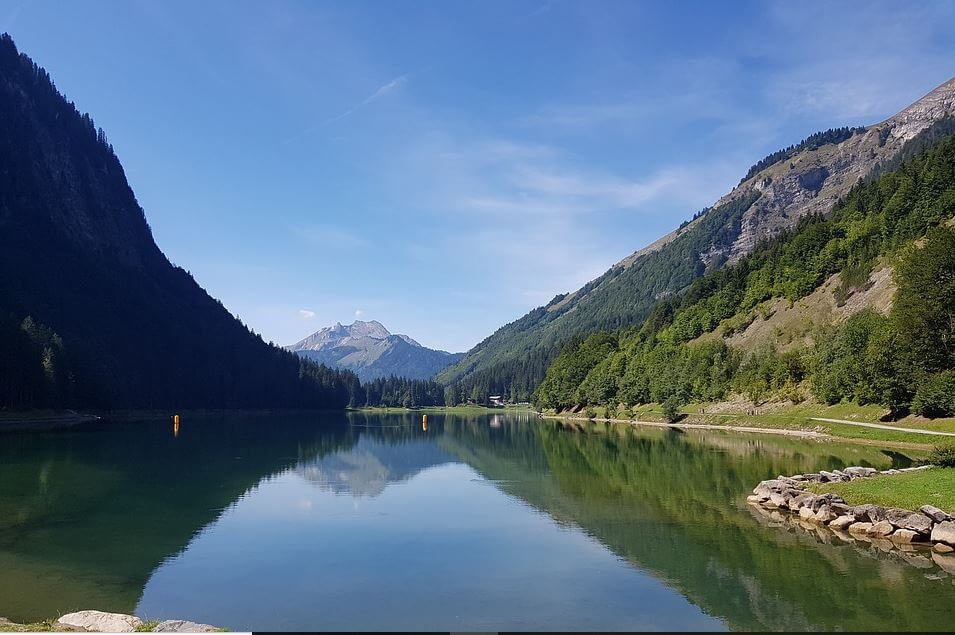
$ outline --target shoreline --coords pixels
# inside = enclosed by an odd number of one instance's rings
[[[906,508],[878,505],[870,502],[852,505],[839,495],[825,491],[825,484],[838,484],[874,478],[901,478],[905,475],[948,469],[931,464],[916,467],[882,470],[860,466],[779,477],[760,482],[746,499],[747,505],[778,525],[783,522],[816,533],[827,530],[846,544],[868,543],[884,553],[896,551],[919,556],[924,564],[931,566],[932,562],[947,573],[955,573],[955,516],[928,503],[922,504],[916,512]]]
[[[797,429],[696,423],[677,423],[609,418],[591,418],[558,414],[540,414],[541,418],[566,421],[611,423],[617,425],[629,425],[633,427],[645,427],[668,428],[691,430],[724,431],[742,433],[768,434],[826,442],[834,442],[902,449],[929,450],[934,446],[929,443],[921,443],[914,441],[895,441],[846,437],[810,430],[801,430]]]

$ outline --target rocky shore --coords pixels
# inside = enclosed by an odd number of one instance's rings
[[[932,466],[922,466],[913,468],[883,470],[864,467],[849,467],[845,469],[780,477],[760,482],[747,499],[748,503],[766,510],[772,510],[797,516],[800,521],[866,540],[881,540],[897,545],[930,547],[946,564],[955,569],[955,556],[946,555],[955,552],[955,517],[930,505],[924,505],[917,511],[884,507],[870,504],[850,506],[839,496],[829,493],[816,493],[809,491],[808,486],[813,483],[844,482],[855,479],[927,469]]]
[[[221,632],[225,630],[210,625],[181,620],[147,621],[132,615],[89,610],[85,610],[64,615],[52,622],[35,625],[29,624],[17,624],[0,617],[0,632],[11,632],[40,630],[58,632],[100,632],[113,633],[136,632],[195,633]]]

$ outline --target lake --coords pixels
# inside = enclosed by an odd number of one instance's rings
[[[912,462],[909,452],[762,435],[646,429],[590,424],[571,427],[519,413],[475,416],[429,414],[426,430],[419,414],[348,413],[301,415],[234,414],[184,417],[177,431],[168,418],[102,421],[62,431],[0,434],[0,614],[16,621],[47,619],[69,611],[89,608],[136,614],[147,619],[187,619],[239,630],[780,630],[934,630],[955,625],[955,578],[925,563],[924,555],[891,553],[770,523],[744,501],[757,481],[783,474],[856,465],[899,468]]]

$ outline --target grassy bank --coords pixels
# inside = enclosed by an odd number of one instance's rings
[[[936,468],[919,471],[857,479],[843,483],[822,483],[813,485],[810,489],[816,492],[830,492],[843,497],[849,505],[869,504],[868,503],[917,511],[921,506],[929,504],[951,513],[955,513],[955,468]]]
[[[419,412],[427,414],[433,413],[438,414],[460,414],[465,415],[488,414],[498,414],[508,412],[531,412],[532,408],[528,406],[509,406],[502,408],[491,408],[483,406],[473,405],[462,405],[458,406],[440,406],[416,408],[392,407],[371,407],[354,409],[361,412],[378,413],[398,413]]]
[[[753,406],[721,403],[692,403],[681,408],[681,423],[736,427],[760,428],[820,433],[842,439],[866,442],[879,442],[924,447],[952,440],[952,437],[928,435],[897,430],[889,430],[861,427],[849,424],[814,420],[815,417],[891,425],[896,427],[955,433],[955,418],[928,419],[912,416],[895,421],[879,421],[888,412],[880,406],[859,406],[851,404],[839,404],[832,406],[810,403],[790,405],[769,404],[755,408],[756,414],[752,414]],[[648,404],[632,408],[628,415],[601,407],[588,408],[581,412],[567,415],[573,417],[586,417],[589,413],[600,419],[631,420],[653,422],[666,422],[660,404]]]

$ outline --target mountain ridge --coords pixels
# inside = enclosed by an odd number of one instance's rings
[[[892,163],[909,143],[955,117],[955,77],[942,84],[891,117],[858,131],[839,143],[804,149],[759,171],[742,182],[691,221],[647,245],[610,267],[605,273],[573,292],[558,295],[550,302],[499,328],[469,351],[461,360],[435,376],[445,384],[461,383],[463,393],[474,397],[500,392],[516,400],[528,399],[559,349],[574,338],[599,330],[612,330],[643,321],[656,301],[681,292],[706,272],[737,261],[760,243],[794,226],[803,217],[829,211],[856,183],[879,172],[880,167]]]
[[[263,341],[198,284],[187,271],[170,263],[156,244],[143,211],[104,132],[57,90],[48,73],[18,49],[9,34],[0,35],[0,273],[0,405],[13,408],[306,408],[341,408],[348,404],[347,374],[315,366]]]
[[[355,320],[351,325],[343,325],[339,322],[332,326],[325,327],[294,344],[283,347],[303,358],[335,368],[350,370],[355,373],[361,381],[393,376],[411,379],[429,379],[448,365],[458,360],[463,353],[452,353],[425,347],[407,335],[393,334],[380,322]]]

